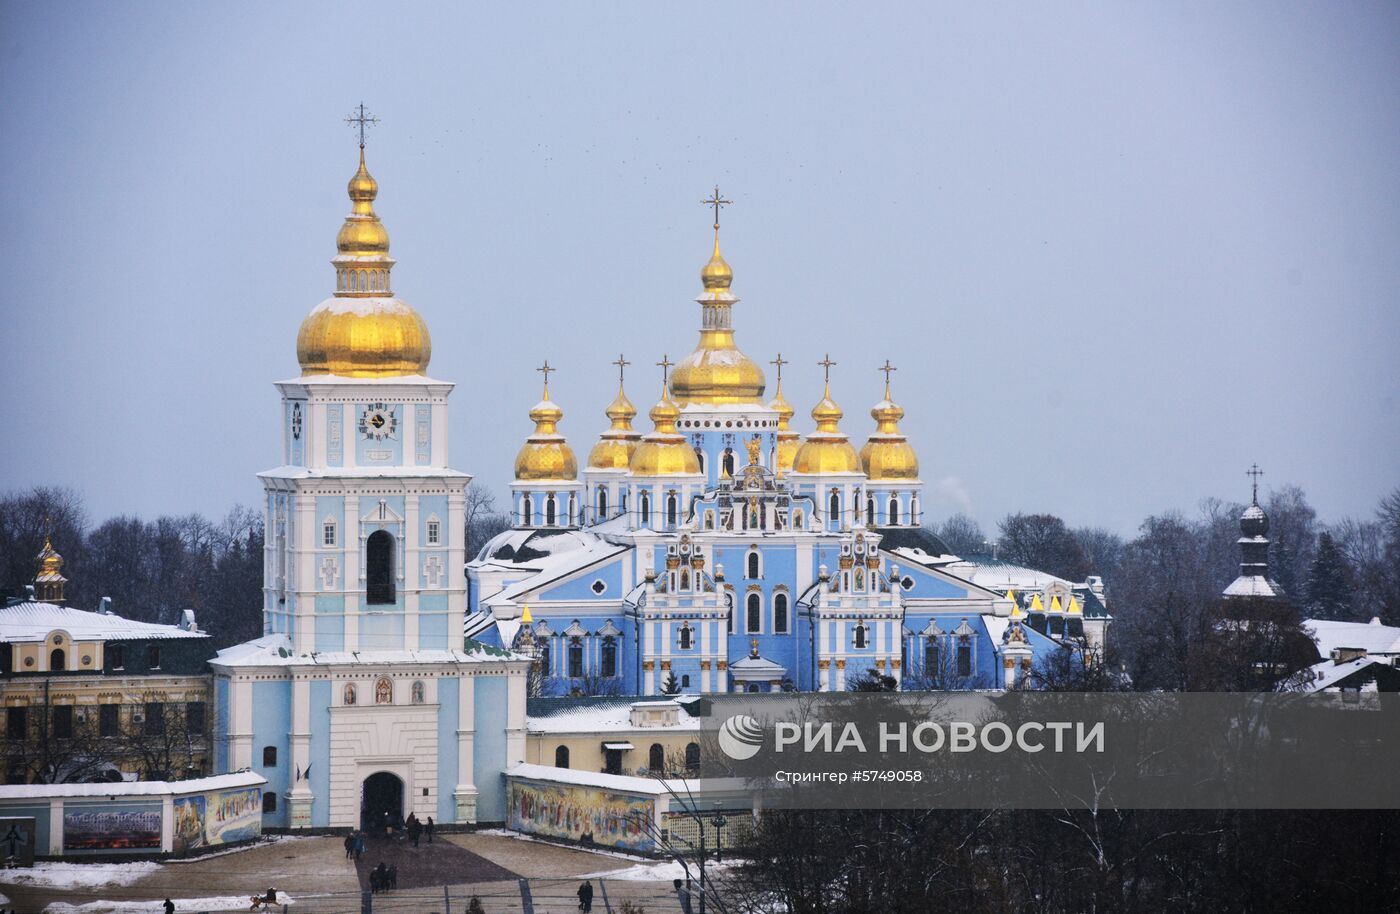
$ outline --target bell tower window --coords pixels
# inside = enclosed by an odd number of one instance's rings
[[[366,600],[368,604],[375,605],[394,604],[396,599],[394,571],[395,539],[388,531],[380,530],[369,535],[366,546]]]
[[[898,525],[900,522],[900,504],[897,496],[891,496],[889,503],[889,525]]]
[[[554,526],[556,522],[556,500],[554,494],[547,495],[545,514],[545,522],[547,526]]]
[[[527,494],[522,497],[521,504],[521,525],[527,527],[531,525],[533,512],[532,505],[532,498]]]
[[[666,510],[666,519],[668,527],[673,528],[677,522],[678,507],[676,495],[670,495],[667,497]]]
[[[639,503],[640,519],[641,525],[645,526],[650,523],[650,501],[648,493],[644,492],[640,495]]]

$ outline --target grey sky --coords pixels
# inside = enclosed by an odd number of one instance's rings
[[[832,388],[852,438],[864,439],[886,356],[930,492],[931,520],[963,506],[988,526],[1008,510],[1044,510],[1129,533],[1145,515],[1211,495],[1244,498],[1252,460],[1266,467],[1265,484],[1299,483],[1327,518],[1367,512],[1400,478],[1400,6],[1392,4],[690,4],[686,5],[30,4],[0,3],[0,121],[4,126],[6,445],[0,452],[0,485],[72,484],[98,519],[113,513],[221,512],[260,495],[254,473],[279,462],[276,380],[297,374],[294,340],[301,318],[333,288],[330,264],[356,148],[343,117],[362,99],[381,119],[368,151],[396,258],[395,290],[427,318],[435,344],[430,374],[454,382],[452,463],[503,493],[546,357],[560,368],[553,391],[580,459],[603,427],[619,350],[634,362],[627,388],[644,415],[656,396],[662,352],[678,358],[694,346],[700,269],[708,255],[708,215],[698,202],[716,181],[732,200],[722,237],[736,278],[738,343],[756,359],[791,358],[784,387],[806,432],[825,350],[837,361]]]

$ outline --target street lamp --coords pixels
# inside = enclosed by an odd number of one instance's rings
[[[716,800],[715,804],[716,810],[712,822],[715,829],[715,859],[716,863],[722,862],[722,830],[728,822],[720,810],[721,802]]]

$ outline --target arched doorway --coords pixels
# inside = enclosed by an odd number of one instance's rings
[[[366,778],[362,784],[361,828],[373,836],[384,836],[386,823],[398,824],[403,818],[404,784],[399,777],[389,772],[378,772]]]

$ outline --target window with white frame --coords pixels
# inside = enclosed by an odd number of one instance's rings
[[[328,520],[323,523],[323,546],[328,547],[334,547],[337,543],[337,523],[332,520]]]
[[[434,518],[427,521],[426,528],[426,543],[429,545],[436,545],[440,544],[440,539],[441,525],[439,520]]]

